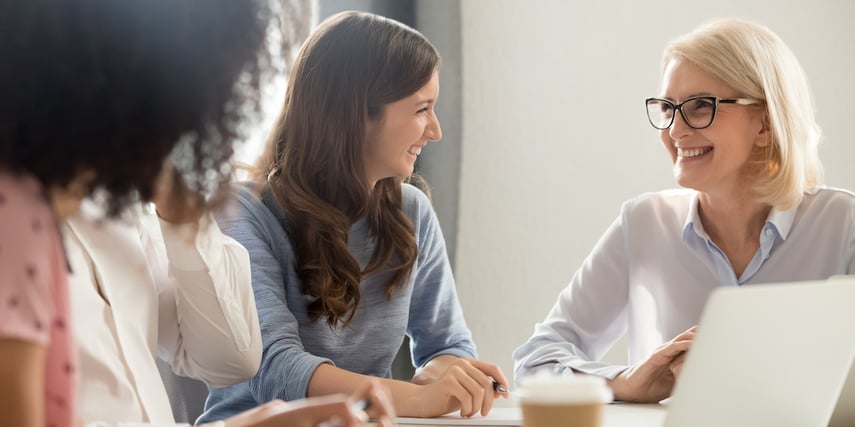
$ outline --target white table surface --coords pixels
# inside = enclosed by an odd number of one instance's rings
[[[664,423],[666,407],[658,404],[644,404],[614,403],[605,406],[604,411],[603,427],[661,427]],[[411,418],[398,418],[397,423],[402,426],[415,427],[444,425],[449,426],[483,426],[488,427],[511,426],[521,426],[521,416],[519,408],[513,407],[500,407],[493,409],[489,415],[485,417],[478,416],[467,419],[452,415],[429,419]]]

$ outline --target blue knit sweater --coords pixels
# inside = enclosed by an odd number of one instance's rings
[[[413,224],[418,248],[418,256],[406,286],[397,290],[390,301],[386,298],[384,286],[390,276],[386,274],[370,275],[360,283],[361,298],[352,321],[347,327],[330,328],[323,319],[312,322],[307,314],[308,297],[300,292],[301,284],[295,269],[295,256],[290,242],[281,225],[286,221],[283,210],[269,190],[259,195],[245,185],[237,186],[234,192],[234,203],[218,220],[223,231],[245,246],[251,258],[252,283],[260,320],[264,351],[259,373],[250,381],[221,389],[212,389],[200,422],[220,420],[273,399],[293,400],[306,397],[309,380],[320,363],[328,363],[356,373],[388,378],[391,374],[391,364],[406,334],[411,340],[413,363],[421,367],[437,355],[448,354],[464,357],[476,357],[476,350],[460,308],[441,230],[428,198],[414,186],[404,184],[403,189],[403,210]],[[371,257],[374,246],[367,223],[361,219],[352,226],[348,241],[351,253],[364,269]]]

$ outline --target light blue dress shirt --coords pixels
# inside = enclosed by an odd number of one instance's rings
[[[786,211],[772,209],[761,232],[759,248],[743,273],[738,278],[724,253],[713,243],[701,224],[698,212],[698,192],[684,189],[645,194],[624,203],[619,217],[614,221],[563,291],[545,320],[537,324],[533,336],[513,353],[516,380],[543,369],[561,373],[571,370],[612,378],[628,367],[598,362],[625,332],[628,339],[628,363],[633,365],[644,360],[664,343],[697,323],[708,296],[716,287],[748,285],[778,282],[825,279],[833,275],[855,274],[855,194],[840,189],[820,188],[807,194],[796,208]]]

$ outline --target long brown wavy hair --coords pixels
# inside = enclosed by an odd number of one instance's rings
[[[381,179],[372,188],[366,177],[363,159],[367,120],[382,120],[384,106],[413,94],[427,83],[439,66],[440,55],[422,34],[396,21],[368,13],[344,12],[327,19],[311,34],[299,52],[290,75],[285,102],[257,171],[257,180],[267,184],[283,207],[287,218],[284,228],[295,250],[297,273],[302,283],[302,292],[314,298],[307,309],[313,321],[324,317],[330,327],[350,324],[360,299],[359,285],[363,277],[377,273],[391,273],[385,289],[388,297],[406,283],[418,254],[413,226],[402,210],[402,177]],[[367,219],[375,248],[367,267],[363,271],[349,250],[348,235],[353,223],[363,217]]]

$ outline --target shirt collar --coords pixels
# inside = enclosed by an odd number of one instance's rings
[[[798,206],[797,206],[788,210],[780,210],[774,207],[771,210],[767,219],[766,224],[775,228],[782,240],[786,240],[793,224]]]
[[[687,241],[692,233],[709,241],[709,237],[703,228],[699,216],[698,204],[699,198],[698,192],[694,192],[689,203],[689,208],[683,228],[682,235],[682,240]]]
[[[796,215],[797,207],[787,210],[780,210],[773,207],[768,216],[764,228],[770,227],[775,230],[782,240],[786,240],[790,231]],[[709,241],[709,236],[703,228],[699,216],[699,197],[696,191],[692,197],[686,219],[683,227],[682,238],[683,242],[687,240],[690,232]]]

